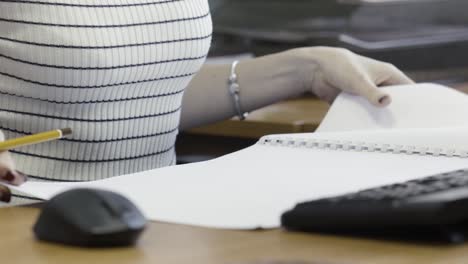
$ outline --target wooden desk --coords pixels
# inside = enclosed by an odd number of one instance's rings
[[[312,96],[308,96],[279,103],[260,109],[251,113],[245,121],[239,121],[235,119],[228,120],[211,125],[193,129],[188,131],[188,134],[195,135],[216,136],[237,137],[242,138],[257,139],[265,135],[272,134],[288,133],[313,132],[319,125],[325,116],[329,108],[328,104]],[[464,92],[468,93],[468,83],[457,83],[450,86]]]
[[[95,249],[82,249],[51,244],[36,241],[31,230],[39,211],[34,208],[5,208],[0,210],[0,251],[3,263],[66,264],[83,263],[118,264],[123,263],[144,264],[244,264],[261,264],[271,263],[263,261],[286,261],[284,262],[270,262],[277,264],[288,264],[315,263],[328,263],[332,264],[349,263],[366,263],[373,264],[400,263],[423,263],[427,264],[438,263],[468,263],[468,245],[460,246],[437,246],[400,243],[336,237],[330,236],[291,233],[280,230],[260,231],[230,231],[199,228],[159,223],[151,223],[136,247],[132,248],[99,250]]]
[[[193,129],[188,132],[192,134],[218,136],[239,137],[244,138],[257,139],[265,135],[271,134],[286,133],[313,132],[316,129],[326,114],[329,108],[328,104],[313,97],[309,96],[278,103],[258,110],[251,113],[245,121],[239,121],[235,119],[228,120],[211,125]]]

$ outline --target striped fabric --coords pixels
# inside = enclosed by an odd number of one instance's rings
[[[0,128],[8,138],[16,137],[51,129],[69,127],[75,132],[70,138],[50,143],[27,147],[12,151],[19,170],[31,176],[32,180],[75,181],[94,180],[171,165],[175,162],[174,146],[177,134],[183,93],[184,89],[203,64],[210,46],[212,27],[207,0],[13,0],[0,2]]]

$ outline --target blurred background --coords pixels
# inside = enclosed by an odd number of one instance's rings
[[[468,17],[465,12],[468,8],[468,1],[463,0],[284,0],[210,0],[215,30],[211,57],[242,54],[250,56],[259,56],[296,47],[322,45],[344,47],[357,53],[392,63],[404,70],[419,81],[437,81],[444,82],[459,81],[468,77]]]

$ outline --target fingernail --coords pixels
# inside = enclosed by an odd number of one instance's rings
[[[7,182],[12,182],[14,179],[15,178],[11,171],[8,171],[7,174],[6,173],[3,177],[3,181],[4,180]]]
[[[21,185],[22,184],[26,181],[27,181],[27,176],[24,174],[18,171],[8,171],[4,176],[0,178],[1,181],[17,186]]]
[[[386,95],[384,96],[382,96],[379,100],[379,102],[378,100],[380,106],[387,106],[391,103],[391,99],[390,96]]]
[[[3,202],[9,203],[11,200],[11,192],[9,188],[5,186],[1,185],[0,186],[0,201]]]

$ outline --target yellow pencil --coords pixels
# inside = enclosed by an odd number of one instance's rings
[[[0,142],[0,151],[6,151],[14,148],[41,143],[49,141],[56,140],[71,134],[72,130],[69,128],[63,128],[65,129],[60,129],[39,133],[23,137],[11,139],[6,141]]]

